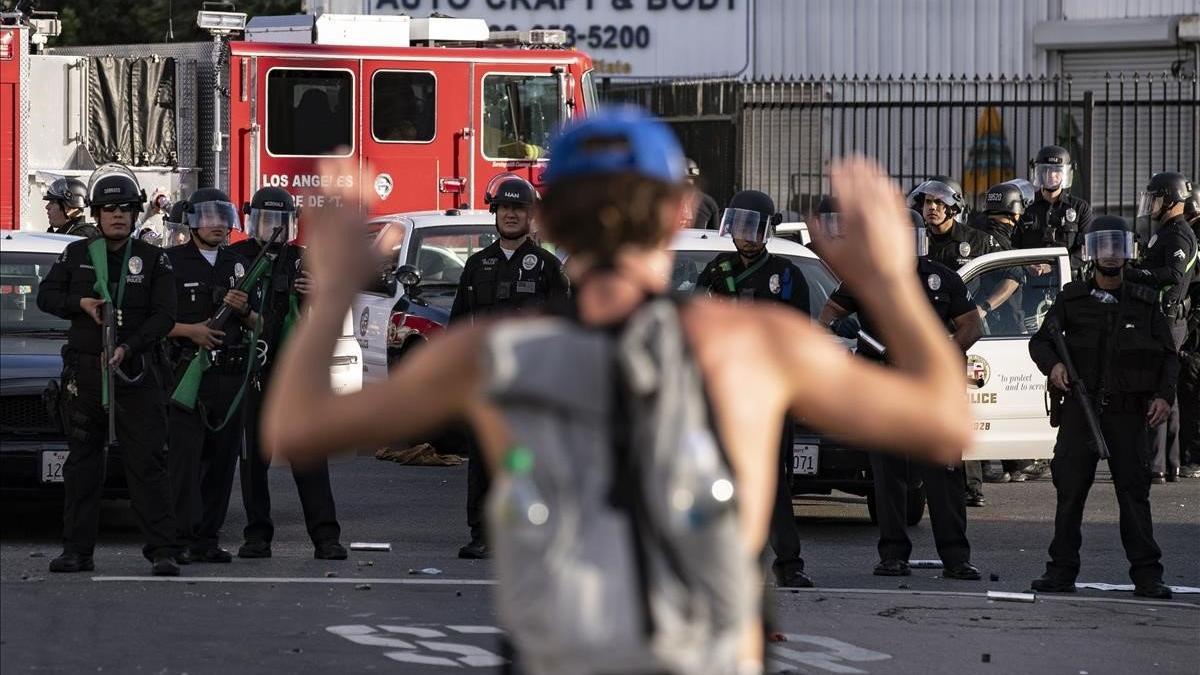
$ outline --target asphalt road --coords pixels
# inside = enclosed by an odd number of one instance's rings
[[[458,560],[454,553],[464,541],[465,467],[407,467],[359,457],[332,468],[344,541],[391,542],[391,553],[353,553],[347,562],[314,561],[287,469],[276,469],[271,480],[277,527],[273,559],[186,567],[178,580],[154,580],[149,574],[126,503],[107,504],[94,574],[50,575],[45,566],[59,551],[59,509],[52,504],[4,504],[0,517],[0,668],[4,673],[33,672],[193,673],[375,671],[403,673],[495,672],[501,660],[488,563]],[[904,580],[872,577],[876,534],[861,498],[805,498],[796,502],[809,570],[819,587],[809,591],[772,590],[768,595],[776,625],[788,640],[774,645],[768,671],[806,673],[1197,673],[1200,669],[1200,595],[1177,594],[1173,602],[1138,601],[1130,592],[1085,590],[1069,597],[1038,596],[1036,603],[988,601],[987,591],[1024,591],[1041,570],[1052,529],[1053,489],[1049,481],[987,486],[988,508],[969,510],[974,562],[984,571],[984,581],[941,580],[936,569],[919,569]],[[1200,586],[1200,480],[1153,488],[1155,527],[1170,585]],[[1128,583],[1111,483],[1103,471],[1092,494],[1085,525],[1081,582]],[[913,530],[914,560],[935,558],[927,520]],[[243,520],[236,487],[224,544],[236,550]]]

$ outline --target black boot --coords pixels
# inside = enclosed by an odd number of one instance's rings
[[[59,556],[52,560],[49,565],[49,571],[56,573],[73,573],[83,571],[90,571],[94,570],[94,562],[92,556],[87,556],[68,552],[64,552]]]

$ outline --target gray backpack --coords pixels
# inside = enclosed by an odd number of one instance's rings
[[[754,554],[742,547],[730,465],[715,435],[701,375],[687,347],[675,300],[658,299],[645,303],[618,332],[587,328],[567,318],[540,318],[502,324],[493,331],[488,344],[490,400],[500,408],[513,435],[512,444],[526,457],[520,472],[500,472],[488,497],[488,520],[498,576],[498,608],[523,667],[532,675],[584,673],[736,673],[738,650],[749,622],[759,616],[761,597]],[[527,518],[530,493],[535,494],[536,516]]]

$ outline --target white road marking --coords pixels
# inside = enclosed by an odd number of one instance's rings
[[[340,636],[356,644],[389,647],[397,650],[384,652],[382,656],[398,662],[455,668],[467,667],[478,668],[491,668],[502,665],[506,662],[504,658],[481,647],[474,645],[428,639],[449,637],[441,630],[425,626],[379,625],[341,625],[325,627],[327,632]],[[444,626],[446,630],[471,635],[502,634],[501,629],[493,626]],[[394,634],[410,635],[419,638],[414,644],[395,638],[380,635],[381,631]],[[449,654],[455,656],[444,656],[439,654]]]

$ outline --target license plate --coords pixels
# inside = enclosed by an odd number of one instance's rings
[[[818,470],[819,446],[815,444],[795,444],[793,447],[792,459],[793,473],[799,475],[816,475]]]
[[[42,452],[41,482],[46,483],[60,483],[64,482],[63,469],[70,451],[51,450]]]

